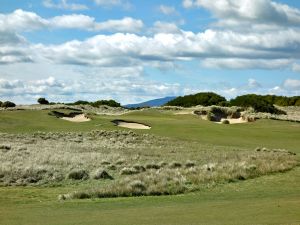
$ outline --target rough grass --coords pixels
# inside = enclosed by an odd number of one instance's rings
[[[129,175],[101,188],[74,192],[64,195],[64,199],[73,198],[94,198],[123,197],[136,196],[171,195],[178,194],[200,190],[204,188],[212,187],[218,184],[232,182],[242,181],[273,173],[287,171],[297,166],[299,162],[293,153],[281,150],[267,150],[263,151],[245,152],[241,154],[231,153],[217,157],[213,161],[203,165],[189,164],[189,168],[182,168],[179,163],[171,163],[179,165],[157,170],[156,168],[143,171],[143,173],[138,172],[123,174],[124,175]]]
[[[64,198],[118,197],[148,195],[169,195],[195,191],[204,186],[209,186],[221,183],[248,179],[276,172],[283,172],[294,168],[298,163],[298,159],[293,153],[283,150],[269,150],[265,148],[259,148],[254,151],[245,150],[237,151],[231,148],[221,151],[217,148],[209,149],[196,143],[159,137],[146,134],[140,134],[130,131],[110,131],[97,130],[86,133],[77,132],[73,133],[50,133],[40,132],[32,134],[0,134],[0,164],[0,184],[7,186],[24,186],[55,185],[66,182],[84,182],[88,180],[108,180],[100,188],[94,189],[92,185],[90,190],[80,191],[68,194]],[[133,185],[128,185],[135,182],[144,183],[144,188]]]

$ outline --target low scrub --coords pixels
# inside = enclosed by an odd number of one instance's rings
[[[85,170],[75,170],[71,171],[68,175],[69,180],[70,179],[77,180],[85,180],[89,178],[89,175],[87,171]]]
[[[235,157],[225,160],[219,159],[213,162],[197,166],[195,162],[188,161],[183,168],[181,163],[176,162],[170,163],[171,167],[158,170],[148,170],[143,173],[137,174],[118,180],[102,188],[95,190],[76,192],[65,195],[66,198],[96,198],[119,197],[157,195],[168,195],[179,194],[199,190],[200,188],[207,187],[220,183],[241,181],[276,172],[285,172],[300,164],[292,152],[281,150],[271,150],[265,149],[261,151],[256,150],[251,152],[240,154]]]
[[[97,172],[96,170],[93,176],[93,179],[99,180],[100,179],[106,179],[113,180],[113,178],[106,170],[102,169],[98,169]]]

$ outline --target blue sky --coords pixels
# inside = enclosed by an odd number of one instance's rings
[[[279,1],[263,0],[154,0],[150,1],[142,0],[40,0],[1,0],[0,13],[0,100],[9,100],[19,103],[34,103],[38,97],[45,97],[52,101],[68,102],[78,100],[114,99],[124,104],[138,102],[161,97],[182,95],[205,91],[214,91],[229,98],[248,93],[287,95],[300,95],[300,1],[284,0]]]

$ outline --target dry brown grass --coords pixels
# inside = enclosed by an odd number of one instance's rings
[[[298,165],[298,159],[293,153],[283,150],[270,150],[263,148],[259,148],[254,151],[243,149],[239,151],[230,148],[206,146],[202,146],[198,143],[162,138],[145,134],[137,134],[131,131],[94,131],[86,133],[45,133],[41,132],[33,134],[0,134],[0,185],[46,185],[58,184],[62,182],[101,182],[101,188],[87,190],[69,194],[60,198],[114,197],[123,196],[176,194],[197,190],[204,186],[253,178],[271,173],[289,170]]]

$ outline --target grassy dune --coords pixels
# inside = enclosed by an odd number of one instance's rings
[[[300,171],[298,165],[299,156],[295,156],[288,151],[300,154],[300,124],[289,122],[262,120],[247,124],[221,125],[202,120],[192,115],[173,115],[169,112],[151,109],[118,116],[106,116],[92,115],[92,121],[84,123],[71,123],[48,115],[49,110],[0,112],[0,145],[4,146],[0,152],[1,172],[5,171],[6,187],[0,187],[0,224],[156,224],[300,224]],[[184,194],[168,196],[91,199],[59,201],[57,196],[64,194],[74,195],[78,192],[91,195],[98,195],[108,188],[108,190],[137,181],[142,182],[148,189],[137,189],[139,194],[147,194],[153,181],[151,177],[163,177],[178,182],[178,174],[187,178],[181,183],[189,188]],[[145,123],[151,125],[153,129],[130,132],[125,128],[118,128],[110,122],[115,119],[121,119]],[[84,168],[89,174],[90,178],[86,180],[73,180],[68,178],[68,173]],[[45,172],[37,182],[28,182],[31,174],[36,172],[35,168],[45,171],[53,171],[58,180],[50,180],[55,176]],[[93,175],[99,168],[105,169],[115,180],[94,180]],[[121,170],[134,168],[137,164],[147,169],[143,172],[123,175]],[[166,163],[165,168],[153,169],[153,164],[158,165],[162,162]],[[180,168],[173,168],[174,163],[182,164]],[[216,178],[207,168],[211,166]],[[261,151],[253,151],[257,146],[261,147]],[[255,173],[251,170],[256,162]],[[186,168],[187,163],[195,165]],[[103,130],[100,135],[95,130]],[[262,150],[263,146],[271,150]],[[242,173],[244,179],[238,179]],[[141,183],[134,183],[140,188]],[[271,149],[286,149],[281,151]],[[232,178],[228,174],[235,174]]]

